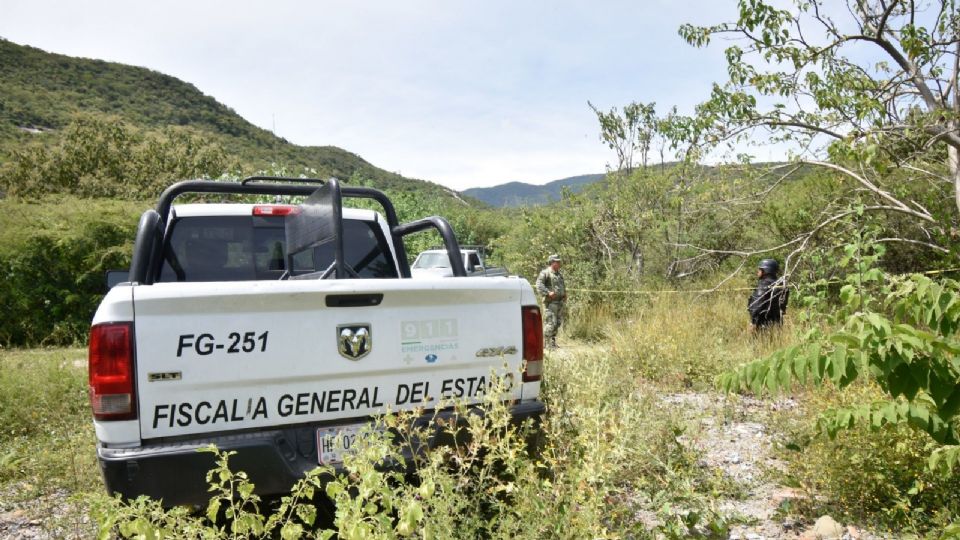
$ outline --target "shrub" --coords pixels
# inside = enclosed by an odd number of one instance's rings
[[[810,393],[805,401],[809,413],[798,418],[781,417],[777,423],[783,426],[786,442],[782,455],[786,461],[786,482],[802,489],[805,497],[796,501],[795,511],[812,516],[828,514],[845,521],[894,530],[920,532],[940,529],[960,514],[960,477],[940,474],[927,467],[927,459],[935,444],[926,435],[904,425],[891,425],[875,431],[863,426],[847,430],[832,438],[818,436],[810,421],[817,411],[826,407],[847,406],[881,399],[883,394],[875,385],[857,384],[840,393],[833,389],[823,389]]]
[[[851,498],[847,474],[836,474],[837,481],[826,481],[826,489],[841,503],[849,504],[851,512],[871,513],[898,524],[913,524],[916,515],[938,508],[948,516],[956,516],[957,501],[952,494],[960,483],[954,473],[960,461],[960,373],[956,361],[960,348],[957,338],[960,325],[960,282],[948,279],[934,280],[922,275],[892,276],[874,266],[884,253],[883,246],[871,243],[868,239],[847,246],[840,266],[851,268],[839,293],[839,308],[827,318],[828,329],[812,328],[801,343],[724,373],[719,382],[727,391],[750,390],[756,393],[784,391],[797,383],[843,390],[838,400],[818,415],[818,430],[832,438],[847,430],[861,447],[830,443],[850,459],[839,462],[856,464],[858,472],[867,473],[858,481],[869,494]],[[877,451],[868,457],[862,447]],[[865,384],[872,392],[858,391]],[[920,464],[927,458],[927,471]]]
[[[0,227],[5,229],[0,236],[0,303],[6,307],[0,313],[0,344],[8,346],[73,344],[85,342],[91,318],[105,290],[105,270],[128,268],[136,223],[135,207],[141,205],[83,201],[70,198],[56,198],[37,203],[29,203],[6,200],[0,204]]]
[[[7,307],[0,316],[0,340],[7,345],[26,345],[33,344],[60,345],[85,342],[90,320],[105,290],[104,276],[107,269],[124,268],[129,265],[129,250],[127,245],[132,235],[129,228],[107,223],[83,225],[75,236],[57,238],[53,236],[41,234],[29,237],[21,253],[0,255],[0,269],[4,277],[0,284],[0,302]]]

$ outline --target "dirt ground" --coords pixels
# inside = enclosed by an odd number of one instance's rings
[[[815,539],[829,537],[848,539],[874,540],[881,537],[862,530],[854,524],[837,524],[828,517],[822,517],[819,523],[804,523],[785,517],[783,512],[778,512],[784,504],[803,495],[795,489],[779,485],[773,479],[784,464],[775,458],[773,435],[767,427],[767,419],[776,412],[795,409],[798,405],[792,399],[760,400],[747,397],[728,398],[718,393],[690,393],[665,394],[661,399],[664,404],[677,407],[694,428],[683,436],[683,443],[695,448],[701,453],[704,467],[720,471],[741,485],[745,498],[716,501],[721,513],[743,517],[748,524],[733,526],[729,540]],[[840,534],[830,534],[825,523],[829,523]]]

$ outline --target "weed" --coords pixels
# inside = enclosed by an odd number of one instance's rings
[[[927,436],[905,426],[891,426],[875,431],[865,427],[848,430],[831,439],[814,432],[815,412],[826,406],[842,406],[860,401],[881,399],[883,393],[873,384],[856,384],[841,392],[831,388],[824,388],[809,392],[804,401],[809,411],[800,417],[780,418],[787,440],[782,456],[787,460],[787,477],[784,481],[803,490],[805,497],[794,501],[796,514],[817,515],[829,513],[835,517],[895,530],[937,530],[950,523],[960,512],[960,477],[940,475],[925,466],[933,443]]]

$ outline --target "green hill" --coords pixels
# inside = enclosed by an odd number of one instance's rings
[[[147,132],[178,126],[193,129],[205,139],[222,147],[228,158],[246,172],[266,169],[273,163],[293,171],[307,167],[317,170],[320,177],[334,176],[347,181],[364,181],[378,188],[396,191],[418,191],[432,196],[455,197],[455,192],[427,181],[411,179],[377,168],[355,154],[333,146],[297,146],[248,122],[231,109],[199,91],[195,86],[170,76],[144,68],[96,60],[70,57],[16,44],[0,38],[0,166],[11,160],[16,150],[39,141],[51,147],[58,143],[60,134],[78,114],[108,115]]]

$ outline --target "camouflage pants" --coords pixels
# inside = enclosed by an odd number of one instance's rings
[[[550,302],[545,304],[544,329],[543,329],[545,344],[549,344],[555,341],[558,332],[563,322],[563,302]]]

